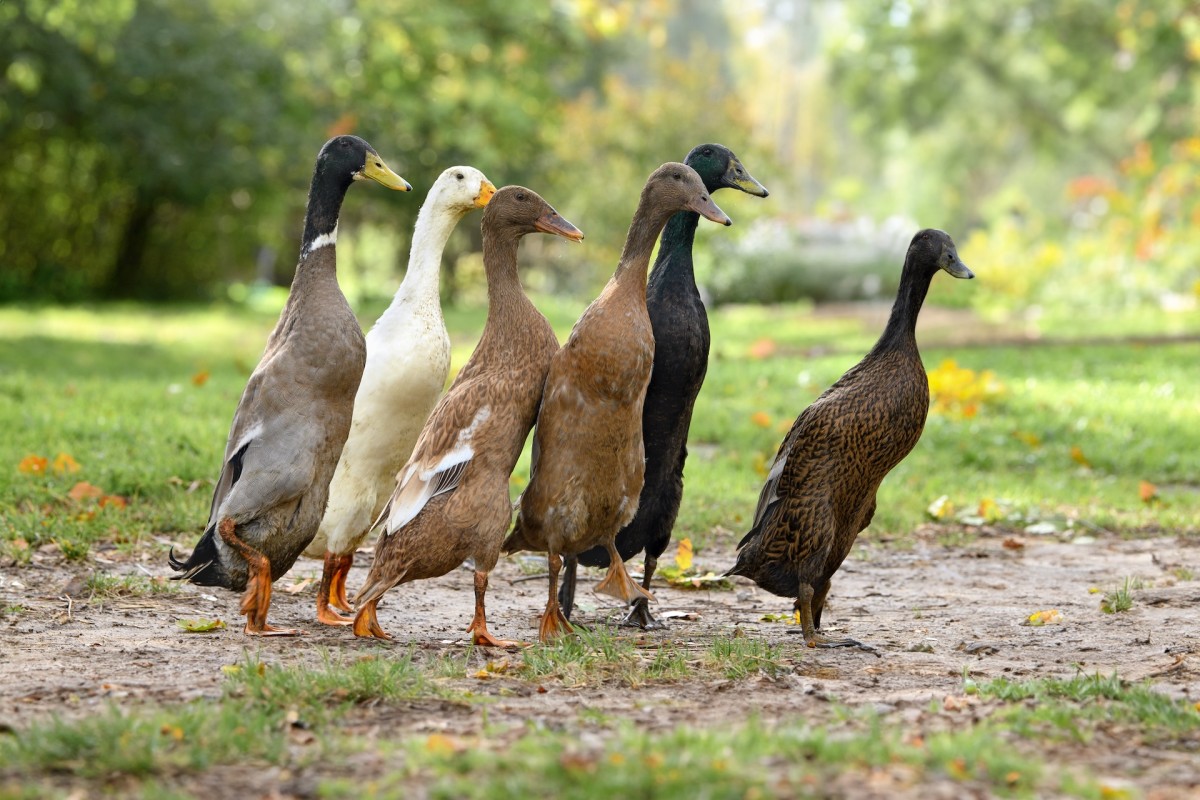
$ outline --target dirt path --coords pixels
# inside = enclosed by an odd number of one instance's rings
[[[706,650],[713,638],[746,635],[782,644],[795,669],[784,677],[655,684],[632,690],[612,683],[577,687],[552,686],[543,694],[516,678],[472,682],[472,691],[497,698],[487,711],[487,725],[518,729],[532,720],[553,720],[562,714],[564,692],[579,706],[615,713],[652,728],[730,724],[753,712],[766,721],[805,715],[826,718],[831,700],[919,723],[932,702],[961,696],[964,667],[978,682],[997,677],[1071,677],[1079,671],[1151,680],[1168,695],[1200,701],[1200,581],[1180,578],[1200,574],[1200,542],[1165,537],[1146,540],[1019,538],[998,534],[950,547],[918,534],[916,547],[901,548],[864,538],[835,578],[825,622],[831,631],[875,644],[880,656],[856,650],[812,651],[800,647],[795,626],[761,620],[764,614],[790,611],[790,604],[738,579],[734,591],[687,591],[659,586],[657,613],[686,612],[691,618],[673,617],[668,631],[637,637],[646,648],[667,641],[682,649]],[[168,574],[162,558],[148,552],[126,555],[110,549],[73,568],[53,552],[38,553],[27,567],[0,567],[0,608],[23,607],[0,616],[0,719],[15,730],[55,714],[69,716],[93,711],[113,700],[172,702],[221,694],[222,666],[241,661],[249,651],[267,662],[319,664],[323,652],[373,651],[378,645],[312,623],[313,584],[292,595],[285,590],[299,579],[319,576],[320,563],[303,560],[277,587],[271,621],[308,630],[306,637],[252,640],[242,635],[236,594],[188,585],[173,593],[89,602],[83,583],[92,569],[113,574]],[[380,620],[402,649],[414,644],[422,656],[466,652],[463,631],[471,611],[470,572],[461,570],[443,578],[391,591],[380,608]],[[1123,752],[1119,740],[1110,748],[1094,743],[1064,757],[1115,774],[1136,774],[1140,786],[1200,787],[1200,760],[1154,751]],[[488,619],[498,636],[532,638],[544,599],[544,579],[523,580],[530,564],[507,559],[493,576]],[[388,729],[476,735],[484,724],[478,708],[431,700],[389,712]],[[1094,588],[1112,589],[1128,575],[1145,582],[1128,613],[1102,614]],[[620,609],[588,591],[596,576],[588,573],[581,583],[580,619],[593,622],[619,619]],[[221,617],[230,629],[212,634],[186,634],[175,625],[177,618]],[[732,548],[705,550],[700,561],[718,571],[732,563]],[[1022,624],[1032,612],[1059,610],[1062,623],[1033,627]],[[363,553],[350,578],[351,588],[362,582],[370,555]],[[499,655],[475,651],[479,663]]]

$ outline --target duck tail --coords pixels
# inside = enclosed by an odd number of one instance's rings
[[[752,566],[755,562],[760,538],[760,530],[754,527],[741,540],[738,545],[735,565],[724,573],[724,577],[739,575],[746,577],[753,578],[753,571]]]
[[[387,591],[403,582],[407,573],[407,569],[403,570],[397,575],[393,577],[383,577],[376,574],[373,568],[365,584],[358,590],[353,601],[357,608],[361,608],[366,604],[380,599]]]
[[[502,552],[508,554],[519,551],[531,549],[528,544],[526,536],[523,512],[518,511],[514,524],[512,529],[502,544]]]
[[[214,524],[206,530],[189,557],[184,562],[175,557],[173,547],[169,553],[168,559],[170,567],[181,574],[171,576],[171,580],[180,580],[190,582],[197,585],[230,587],[229,577],[222,566],[216,544],[216,530]]]

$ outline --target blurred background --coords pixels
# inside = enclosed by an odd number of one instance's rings
[[[919,226],[948,230],[981,280],[968,292],[935,281],[933,301],[971,306],[987,318],[1023,321],[1132,313],[1152,316],[1157,328],[1193,318],[1200,289],[1199,103],[1200,9],[1182,0],[980,0],[472,0],[2,0],[0,21],[0,302],[25,304],[115,300],[251,302],[286,291],[295,261],[312,161],[326,138],[347,131],[363,136],[417,189],[413,196],[362,188],[348,194],[339,246],[339,274],[352,303],[387,299],[399,283],[418,206],[436,175],[448,165],[474,164],[498,185],[521,183],[536,190],[589,236],[582,248],[530,240],[524,247],[526,281],[537,291],[589,297],[612,273],[642,182],[653,168],[708,140],[729,145],[772,193],[766,202],[727,192],[717,199],[737,224],[729,231],[702,228],[697,272],[713,303],[886,298],[895,288],[904,247]],[[477,217],[470,217],[447,248],[443,289],[451,305],[483,301]]]

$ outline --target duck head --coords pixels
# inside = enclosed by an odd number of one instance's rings
[[[444,170],[434,183],[430,190],[427,203],[436,203],[441,206],[464,214],[474,209],[486,207],[497,189],[481,171],[469,166],[455,166]]]
[[[728,226],[733,222],[712,200],[710,192],[697,172],[687,165],[676,162],[668,162],[659,167],[648,179],[643,189],[643,200],[649,200],[658,206],[673,213],[679,211],[692,211],[714,222]]]
[[[714,143],[699,145],[691,150],[684,162],[695,170],[710,193],[725,188],[735,189],[755,196],[764,198],[769,195],[768,190],[748,172],[736,155],[727,147]]]
[[[482,224],[485,230],[500,233],[507,231],[519,237],[530,233],[539,232],[560,236],[576,242],[583,241],[584,234],[565,219],[537,193],[523,186],[505,186],[494,193],[484,212]]]
[[[932,274],[940,269],[958,279],[973,279],[975,274],[959,259],[954,242],[948,234],[938,229],[923,229],[916,234],[910,244],[906,261],[923,266]]]
[[[322,148],[317,157],[315,178],[326,176],[338,180],[348,186],[352,181],[373,180],[390,189],[407,192],[412,190],[412,186],[388,167],[371,145],[361,138],[351,135],[342,135],[330,139]]]

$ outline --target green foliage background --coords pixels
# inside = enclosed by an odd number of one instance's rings
[[[1200,55],[1200,12],[1181,0],[1068,0],[1050,5],[1025,2],[733,0],[481,0],[436,4],[400,0],[8,0],[0,5],[0,149],[0,301],[66,301],[119,297],[157,300],[223,297],[230,282],[288,283],[313,155],[329,135],[350,130],[366,137],[417,189],[416,196],[350,196],[342,275],[353,301],[387,296],[394,290],[422,193],[445,166],[468,162],[500,183],[534,187],[588,233],[588,244],[564,262],[534,246],[528,250],[538,288],[585,297],[611,273],[642,180],[654,167],[709,139],[729,144],[773,193],[767,202],[727,201],[737,225],[699,271],[717,301],[887,296],[907,237],[920,225],[951,231],[984,280],[968,302],[998,316],[1064,307],[1194,309],[1200,280],[1194,228],[1200,159],[1196,63]],[[479,282],[478,228],[468,225],[453,239],[445,257],[447,294],[471,300]]]

